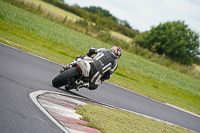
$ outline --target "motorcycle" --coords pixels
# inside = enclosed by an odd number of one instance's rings
[[[79,58],[78,59],[75,66],[67,70],[61,70],[61,73],[55,77],[52,81],[52,85],[57,88],[64,86],[65,86],[65,89],[68,90],[76,89],[77,91],[81,88],[88,88],[89,86],[89,81],[90,81],[89,77],[89,73],[91,69],[91,67],[90,63],[93,62],[92,58],[90,57],[84,57],[83,59]]]

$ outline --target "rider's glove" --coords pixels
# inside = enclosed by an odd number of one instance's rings
[[[64,71],[72,68],[72,64],[70,64],[66,66],[63,66],[63,70],[60,70],[60,73],[64,72]]]
[[[97,50],[94,48],[90,48],[88,54],[87,52],[87,56],[92,57],[93,54],[97,54]]]
[[[86,53],[88,57],[92,57],[92,54],[88,53]]]
[[[65,72],[63,71],[68,70],[72,68],[73,67],[72,64],[70,64],[66,66],[63,66],[63,70],[60,70],[60,73]]]
[[[64,68],[64,70],[72,69],[70,68],[72,68],[72,64],[70,64],[68,65],[62,68]]]

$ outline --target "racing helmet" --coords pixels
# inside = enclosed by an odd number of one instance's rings
[[[122,54],[122,50],[120,46],[114,46],[110,49],[110,51],[114,52],[117,57],[118,60]]]

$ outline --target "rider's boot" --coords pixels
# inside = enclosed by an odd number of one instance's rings
[[[88,90],[93,90],[97,89],[98,85],[96,85],[90,82],[88,88],[90,89]]]

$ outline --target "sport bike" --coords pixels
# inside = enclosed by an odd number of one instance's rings
[[[78,59],[75,66],[67,70],[64,69],[64,71],[61,70],[61,73],[55,77],[52,81],[52,84],[53,86],[58,88],[64,86],[66,90],[76,89],[77,91],[81,88],[88,88],[89,86],[89,81],[90,81],[89,77],[89,73],[91,69],[91,67],[90,63],[93,62],[92,58],[90,57],[86,57],[83,59]]]

